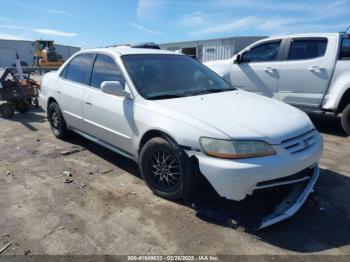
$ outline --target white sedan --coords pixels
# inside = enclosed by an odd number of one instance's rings
[[[204,176],[210,183],[220,196],[232,200],[241,201],[258,190],[283,186],[287,184],[295,184],[298,192],[293,194],[293,198],[283,202],[283,206],[260,223],[260,228],[268,226],[291,216],[300,208],[311,191],[319,175],[317,163],[322,154],[323,144],[321,137],[306,114],[290,106],[271,99],[235,89],[212,71],[190,57],[166,51],[123,47],[102,49],[86,50],[75,54],[56,72],[47,73],[43,78],[40,98],[42,107],[48,112],[48,119],[54,135],[59,138],[63,138],[73,131],[138,163],[144,180],[154,193],[168,199],[186,198],[195,188],[198,176]]]

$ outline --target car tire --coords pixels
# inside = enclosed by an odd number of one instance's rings
[[[14,109],[12,104],[7,102],[0,105],[0,115],[4,118],[11,118],[14,114]]]
[[[341,122],[343,129],[347,134],[348,135],[350,136],[350,104],[348,104],[345,108],[342,113]]]
[[[181,157],[181,151],[174,144],[169,142],[165,139],[160,137],[156,137],[149,140],[142,148],[140,154],[140,159],[139,163],[141,174],[146,183],[155,194],[166,199],[174,200],[183,198],[186,194],[185,189],[188,187],[184,184],[188,179],[186,178],[190,175],[189,166],[186,160]]]
[[[51,129],[53,133],[56,138],[63,139],[67,137],[69,133],[67,126],[60,109],[57,103],[55,102],[51,102],[48,107],[48,120],[50,124]]]
[[[25,101],[18,101],[16,104],[16,110],[21,113],[25,113],[29,111],[29,107],[30,108],[28,103]]]

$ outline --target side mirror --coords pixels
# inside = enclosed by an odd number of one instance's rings
[[[237,54],[235,59],[234,60],[235,65],[236,64],[240,64],[241,62],[241,55],[239,54]]]
[[[103,81],[100,86],[103,93],[104,93],[116,96],[125,96],[126,92],[125,92],[123,87],[121,83],[118,81]]]

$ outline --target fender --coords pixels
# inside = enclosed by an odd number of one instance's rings
[[[345,93],[349,90],[350,90],[350,71],[349,73],[343,74],[338,77],[333,81],[327,94],[324,99],[322,106],[322,109],[327,110],[338,111],[339,106],[342,99]]]

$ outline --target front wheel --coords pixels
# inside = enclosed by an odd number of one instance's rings
[[[171,200],[183,198],[185,194],[185,188],[184,181],[186,181],[186,176],[189,176],[189,170],[186,163],[181,158],[181,153],[175,146],[159,136],[148,141],[143,147],[140,154],[140,166],[141,174],[146,183],[151,189],[156,194],[167,199],[171,199]]]
[[[346,106],[342,113],[341,122],[343,128],[346,133],[350,136],[350,104]]]
[[[66,138],[68,135],[68,131],[65,120],[64,119],[60,109],[57,103],[52,101],[49,105],[48,110],[48,119],[52,131],[55,136],[56,137],[60,139]]]

